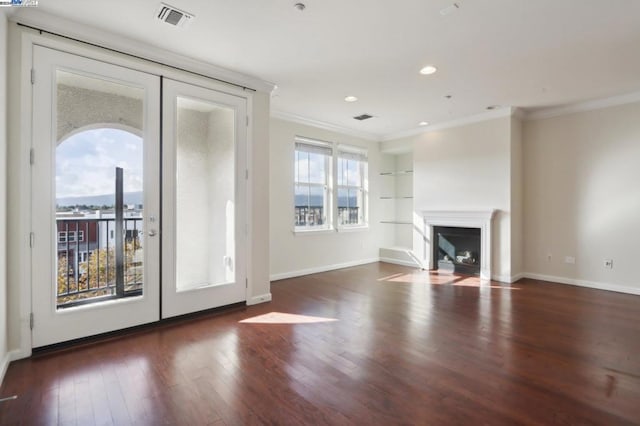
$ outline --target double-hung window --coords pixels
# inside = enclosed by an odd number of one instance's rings
[[[296,136],[295,143],[294,191],[295,231],[336,230],[355,228],[365,228],[367,224],[368,168],[367,152],[361,148],[319,141]]]
[[[337,185],[338,227],[356,227],[366,225],[366,212],[368,184],[367,179],[367,165],[368,165],[366,152],[350,147],[338,145],[337,162]]]
[[[331,176],[333,149],[332,144],[301,138],[296,138],[295,145],[295,168],[294,173],[295,195],[295,227],[296,231],[331,229],[331,209],[332,205]]]

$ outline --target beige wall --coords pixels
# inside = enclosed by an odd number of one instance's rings
[[[525,268],[527,272],[545,276],[549,279],[584,281],[579,283],[639,293],[640,289],[635,267],[638,263],[640,234],[640,103],[635,103],[541,120],[527,121],[524,125],[525,219]],[[613,269],[604,269],[603,262],[605,258],[614,259]],[[576,257],[576,264],[564,263],[565,256]]]
[[[497,279],[505,281],[511,280],[512,274],[511,254],[512,250],[511,231],[512,190],[511,173],[512,154],[511,117],[505,117],[453,128],[429,132],[397,141],[401,144],[412,143],[414,148],[414,221],[417,227],[422,228],[422,210],[483,210],[494,209],[498,210],[493,222],[492,249],[492,275]],[[414,239],[414,252],[424,260],[429,249],[424,243],[421,235],[417,232]]]
[[[270,209],[270,231],[272,236],[270,248],[272,277],[279,278],[342,265],[377,260],[380,237],[379,186],[380,156],[377,143],[367,141],[354,137],[278,119],[271,119],[271,140],[270,163],[271,172],[270,193],[271,200]],[[307,235],[294,234],[293,174],[294,170],[294,136],[300,136],[364,147],[368,148],[370,188],[369,201],[369,229],[355,232],[336,232]]]
[[[521,118],[515,116],[511,118],[511,276],[517,279],[524,272],[523,240],[524,224],[524,196],[523,155],[522,122]]]
[[[0,12],[0,384],[2,379],[8,362],[7,353],[7,307],[6,288],[7,284],[6,275],[6,251],[7,247],[6,230],[6,187],[7,169],[6,165],[7,129],[6,109],[7,105],[7,95],[6,91],[7,85],[7,22],[4,10]]]

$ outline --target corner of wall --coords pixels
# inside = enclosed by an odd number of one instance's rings
[[[0,11],[0,53],[0,88],[0,170],[3,170],[0,174],[0,384],[4,376],[9,360],[7,336],[8,332],[7,323],[8,318],[7,287],[7,272],[6,268],[7,244],[6,226],[7,220],[6,212],[7,200],[7,195],[6,191],[7,187],[7,159],[6,155],[7,149],[7,112],[8,108],[7,91],[7,72],[8,60],[7,56],[8,38],[8,25],[6,16],[4,11]]]
[[[523,237],[524,227],[524,213],[523,154],[523,128],[522,117],[518,114],[514,114],[511,119],[511,202],[511,276],[514,277],[520,276],[524,271]]]

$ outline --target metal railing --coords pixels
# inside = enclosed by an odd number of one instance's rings
[[[120,226],[116,226],[116,218],[60,218],[56,219],[57,235],[57,307],[67,307],[106,299],[138,295],[142,294],[143,276],[143,218],[123,218]]]
[[[323,208],[319,206],[295,206],[295,226],[316,226],[323,225],[325,222]],[[358,224],[360,220],[359,211],[359,207],[338,207],[338,217],[340,225],[349,225]]]

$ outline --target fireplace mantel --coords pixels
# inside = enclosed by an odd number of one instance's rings
[[[481,240],[481,265],[480,278],[490,280],[491,278],[491,238],[492,232],[491,228],[492,220],[496,210],[493,209],[489,210],[457,210],[421,211],[424,220],[425,234],[429,239],[428,242],[429,248],[426,261],[429,269],[433,269],[436,265],[433,265],[433,227],[438,226],[476,228],[480,228]]]

